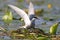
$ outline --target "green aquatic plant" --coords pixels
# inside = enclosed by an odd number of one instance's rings
[[[21,18],[18,20],[23,21],[25,21]]]
[[[4,10],[2,9],[0,9],[0,12]]]
[[[50,40],[50,36],[47,35],[49,34],[42,35],[44,34],[38,34],[37,39],[38,40]]]
[[[16,0],[19,2],[23,2],[25,0]]]
[[[44,17],[43,18],[43,19],[48,21],[49,19],[50,18]]]
[[[41,40],[51,40],[47,37],[39,37],[36,39]]]
[[[37,5],[43,5],[44,4],[44,0],[40,0],[42,1],[34,1],[34,4]]]
[[[59,23],[57,23],[53,24],[50,28],[50,34],[54,34],[52,35],[56,34],[56,33]]]
[[[37,35],[34,33],[30,33],[25,37],[29,39],[37,40]]]
[[[3,21],[7,24],[11,23],[13,19],[12,12],[8,11],[9,12],[5,12],[7,13],[2,17]]]
[[[16,20],[25,21],[21,18],[17,18],[13,17],[13,20]]]

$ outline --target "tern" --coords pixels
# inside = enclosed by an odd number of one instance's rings
[[[35,26],[35,19],[39,19],[35,16],[34,7],[32,3],[33,2],[30,2],[28,10],[28,14],[29,18],[31,21],[31,26],[29,27],[34,28]]]
[[[19,8],[13,5],[9,4],[7,5],[14,10],[14,12],[15,10],[17,14],[22,18],[23,18],[23,19],[25,23],[25,25],[21,28],[30,28],[35,26],[35,19],[38,17],[35,17],[34,8],[32,3],[30,1],[29,8],[28,15],[26,12]]]

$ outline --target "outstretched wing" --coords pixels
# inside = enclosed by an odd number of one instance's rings
[[[17,14],[19,15],[24,19],[25,25],[30,25],[31,23],[31,22],[27,14],[21,9],[20,9],[17,7],[13,5],[8,5],[9,7],[16,11]]]
[[[33,4],[30,2],[29,6],[28,15],[30,19],[31,21],[33,17],[34,18],[35,15],[34,10]]]

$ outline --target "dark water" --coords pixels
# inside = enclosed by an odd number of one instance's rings
[[[46,31],[47,33],[49,30],[50,26],[57,22],[60,22],[60,0],[43,0],[43,4],[42,2],[42,4],[37,5],[37,3],[34,3],[36,1],[33,0],[33,2],[34,6],[35,9],[39,9],[43,8],[46,12],[44,12],[43,16],[39,17],[41,16],[38,17],[40,18],[35,21],[36,23],[35,22],[36,25],[35,26],[40,28]],[[26,0],[22,2],[18,2],[17,0],[0,0],[0,9],[5,9],[7,4],[11,4],[15,5],[23,9],[28,7],[28,2],[26,2]],[[12,23],[10,23],[10,25],[8,27],[9,30],[13,30],[18,29],[19,26],[22,26],[23,22],[15,20],[14,19]],[[2,22],[2,17],[4,14],[4,12],[2,10],[0,13],[0,26],[4,27],[5,25],[3,21]],[[50,9],[48,9],[47,6],[48,3],[50,3],[54,6]],[[42,19],[45,18],[45,17],[49,19],[50,18],[55,19],[52,21]],[[19,18],[19,17],[15,12],[13,13],[14,17]],[[57,31],[57,35],[59,31],[60,33],[60,24]],[[42,0],[36,0],[40,2],[42,1]],[[47,12],[48,10],[50,12]],[[22,6],[23,7],[21,7],[21,6]],[[15,14],[14,15],[14,13],[15,13]],[[39,21],[39,19],[40,19],[40,20]],[[7,38],[8,38],[8,37],[7,36]],[[5,39],[6,39],[6,38],[5,37]]]

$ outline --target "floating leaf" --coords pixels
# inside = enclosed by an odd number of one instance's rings
[[[12,13],[11,12],[7,12],[2,18],[4,22],[8,24],[9,23],[13,20],[12,15]]]
[[[56,34],[57,28],[59,24],[60,23],[56,23],[52,25],[50,29],[50,34]]]

